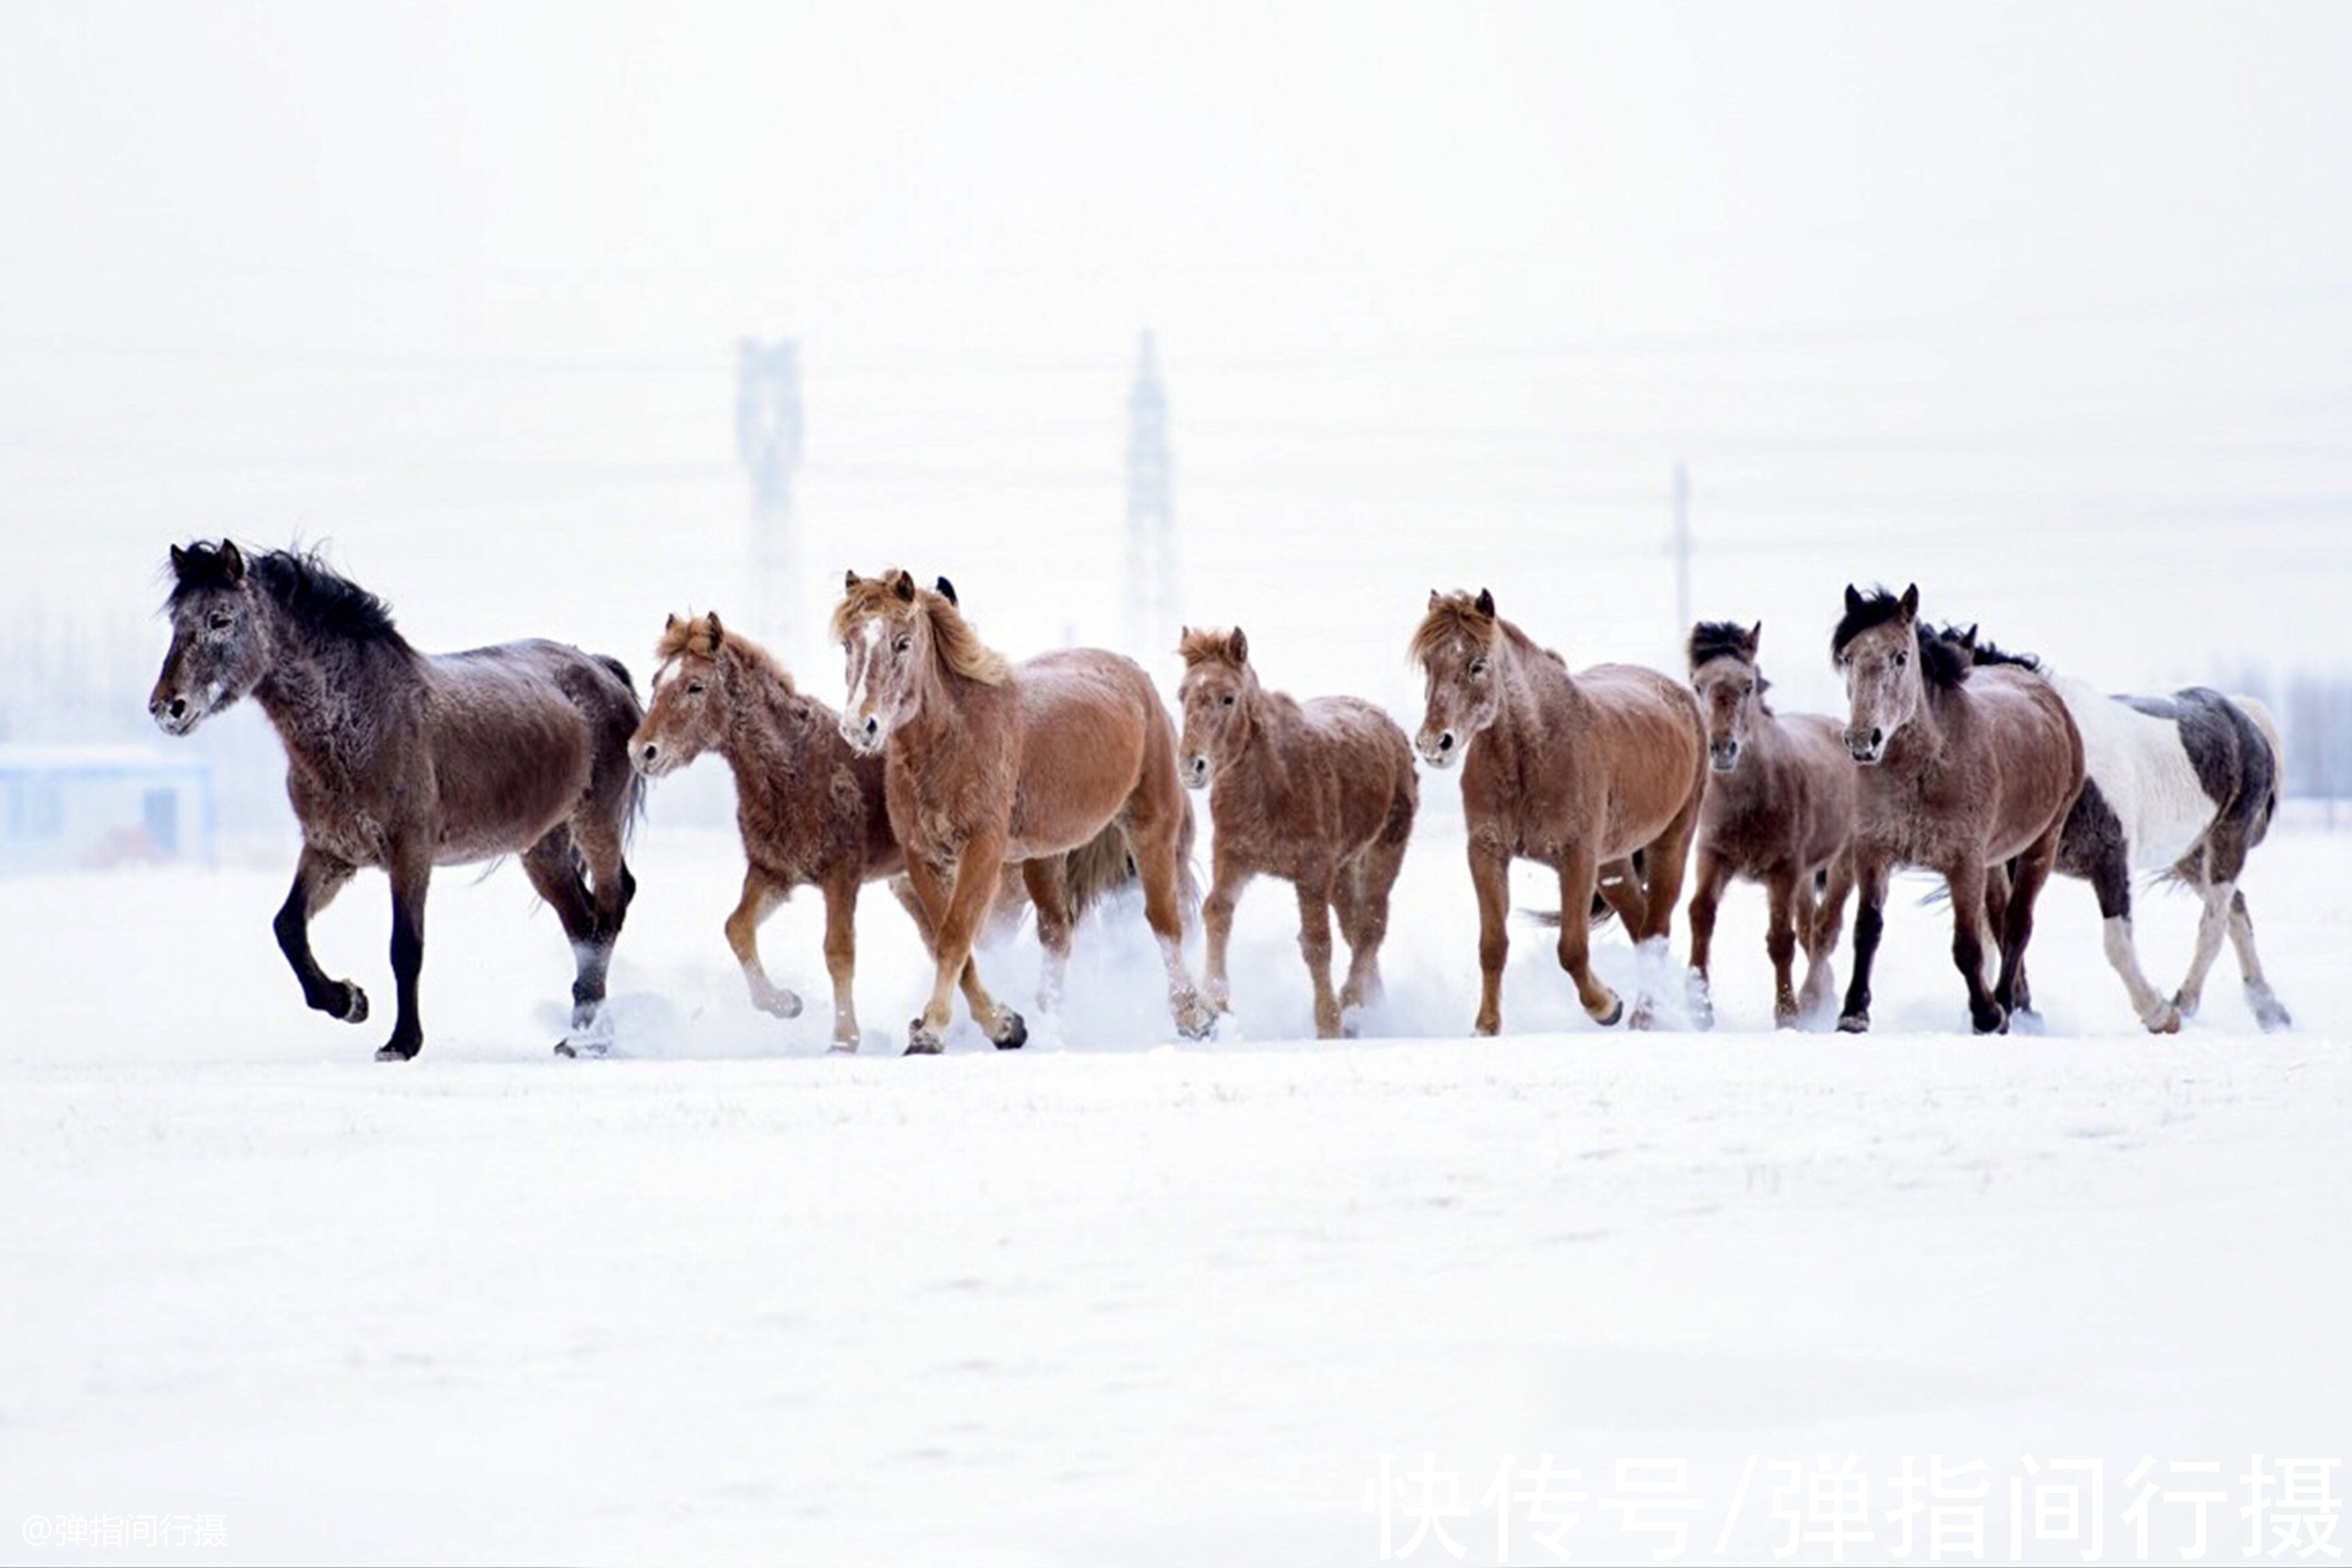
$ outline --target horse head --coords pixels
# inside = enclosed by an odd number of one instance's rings
[[[942,577],[937,590],[923,590],[908,571],[895,569],[870,580],[846,571],[844,597],[832,616],[832,632],[842,643],[846,661],[847,697],[841,716],[842,734],[854,749],[868,756],[885,749],[893,731],[918,716],[927,695],[952,677],[993,686],[1006,682],[1012,671],[1003,656],[986,646],[961,614],[951,585]]]
[[[1767,685],[1755,664],[1761,629],[1760,622],[1747,629],[1731,622],[1702,622],[1694,629],[1687,644],[1692,683],[1698,696],[1706,730],[1710,763],[1715,773],[1732,773],[1748,737],[1750,719]]]
[[[270,636],[263,602],[247,570],[246,559],[235,544],[225,540],[215,546],[200,542],[170,549],[174,581],[166,607],[173,633],[148,705],[151,716],[168,735],[186,735],[204,720],[251,692],[273,663]]]
[[[719,745],[724,732],[727,706],[720,698],[730,675],[725,631],[716,612],[699,617],[669,615],[655,653],[658,664],[647,708],[628,743],[628,755],[635,770],[647,778],[661,778]]]
[[[1879,589],[1865,596],[1850,584],[1845,591],[1845,612],[1832,638],[1832,658],[1843,679],[1852,710],[1844,739],[1855,761],[1868,766],[1881,762],[1894,736],[1918,713],[1924,697],[1917,620],[1918,591],[1914,583],[1899,597]]]
[[[1179,693],[1184,724],[1180,747],[1180,771],[1186,787],[1199,790],[1210,783],[1213,767],[1220,766],[1244,734],[1247,717],[1255,704],[1259,684],[1248,662],[1246,636],[1238,626],[1228,632],[1184,630],[1178,650],[1187,664]]]
[[[1484,588],[1476,594],[1431,592],[1427,612],[1411,644],[1412,656],[1424,670],[1426,694],[1425,716],[1414,743],[1423,759],[1434,768],[1449,767],[1461,758],[1471,738],[1493,722],[1501,709],[1501,683],[1494,667],[1499,628],[1493,595]]]

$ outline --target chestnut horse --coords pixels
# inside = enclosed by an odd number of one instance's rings
[[[556,911],[577,960],[571,1030],[558,1052],[603,1051],[593,1036],[612,952],[635,885],[622,856],[627,829],[643,800],[625,749],[640,712],[627,672],[617,661],[547,641],[521,642],[435,657],[419,653],[398,633],[383,602],[309,555],[273,550],[251,558],[227,542],[172,549],[171,643],[151,698],[150,714],[167,733],[180,735],[250,694],[277,729],[289,755],[288,789],[303,837],[292,888],[273,925],[310,1008],[356,1024],[369,1016],[364,991],[322,973],[310,948],[308,924],[362,867],[383,868],[391,882],[396,1021],[378,1061],[413,1059],[423,1045],[418,998],[426,891],[434,865],[481,861],[517,852],[534,888]]]
[[[1967,651],[1920,624],[1916,584],[1898,598],[1882,590],[1864,596],[1849,584],[1831,648],[1853,707],[1846,745],[1860,768],[1854,856],[1860,899],[1854,927],[1854,969],[1838,1027],[1855,1033],[1869,1028],[1870,981],[1891,872],[1903,864],[1927,867],[1946,878],[1955,928],[1952,955],[1967,986],[1971,1022],[1979,1033],[2006,1030],[2038,895],[2056,862],[2063,828],[2086,779],[2083,738],[2055,690],[2039,674],[2011,665],[1974,670]],[[2008,867],[1997,981],[1988,989],[1985,978],[1989,869]]]
[[[1378,955],[1418,799],[1411,746],[1400,727],[1376,706],[1352,696],[1327,696],[1301,702],[1260,685],[1244,632],[1187,630],[1178,648],[1186,666],[1181,687],[1182,779],[1189,789],[1208,789],[1214,835],[1213,885],[1204,906],[1208,945],[1204,993],[1212,1009],[1228,1011],[1227,951],[1236,898],[1251,877],[1265,873],[1294,883],[1300,910],[1300,946],[1312,981],[1317,1034],[1325,1040],[1340,1035],[1344,1012],[1379,998]],[[1331,915],[1335,911],[1350,952],[1349,974],[1335,996],[1331,977]]]
[[[1698,829],[1689,910],[1694,1020],[1705,1028],[1713,1019],[1707,986],[1711,941],[1721,892],[1733,878],[1764,884],[1769,903],[1766,950],[1775,971],[1775,1026],[1789,1027],[1824,998],[1833,982],[1830,964],[1853,878],[1851,841],[1855,820],[1855,770],[1836,720],[1818,714],[1776,715],[1766,696],[1769,685],[1756,664],[1761,627],[1705,622],[1695,628],[1687,643],[1691,674],[1706,727],[1710,768]],[[1808,960],[1801,996],[1792,988],[1791,962],[1801,939]]]
[[[1205,1037],[1214,1023],[1184,967],[1181,943],[1193,819],[1176,767],[1177,735],[1148,675],[1130,658],[1097,649],[1046,653],[1015,666],[980,641],[950,593],[921,589],[904,570],[866,580],[851,570],[831,623],[846,653],[847,695],[841,727],[853,749],[885,758],[885,796],[891,825],[907,852],[908,877],[928,917],[936,972],[932,996],[910,1027],[909,1053],[939,1052],[950,1020],[950,989],[960,982],[976,1024],[1003,1050],[1024,1044],[1028,1030],[1019,1013],[990,997],[969,962],[977,929],[1005,864],[1021,865],[1047,958],[1040,1000],[1057,1006],[1074,919],[1064,857],[1115,823],[1122,830],[1145,890],[1146,917],[1160,941],[1175,1024],[1187,1038]]]
[[[1423,760],[1441,769],[1461,760],[1470,869],[1480,908],[1482,998],[1474,1028],[1489,1036],[1499,1029],[1510,862],[1520,856],[1554,867],[1560,883],[1559,956],[1589,1016],[1607,1026],[1626,1017],[1624,1004],[1589,968],[1590,912],[1597,890],[1625,924],[1642,967],[1629,1027],[1646,1028],[1653,1019],[1652,971],[1663,968],[1672,917],[1704,798],[1706,746],[1703,723],[1691,692],[1664,674],[1635,666],[1602,664],[1571,675],[1561,658],[1497,615],[1491,593],[1433,593],[1410,650],[1426,674],[1426,716],[1415,743]]]
[[[656,649],[658,666],[646,715],[629,742],[631,762],[647,779],[658,779],[713,750],[728,760],[736,786],[739,830],[748,862],[740,901],[725,924],[726,938],[746,978],[753,1006],[780,1019],[794,1018],[803,1010],[800,996],[771,980],[758,953],[758,928],[795,887],[812,883],[821,890],[827,917],[824,949],[833,991],[835,1050],[856,1051],[860,1039],[853,998],[856,908],[863,883],[885,876],[920,926],[923,915],[904,880],[905,858],[887,818],[881,758],[857,754],[844,739],[835,710],[799,690],[779,662],[712,614],[669,618]],[[1069,858],[1073,905],[1081,912],[1127,876],[1126,843],[1109,830]],[[1001,887],[991,923],[1004,927],[1017,921],[1026,899],[1018,879],[1007,875]]]

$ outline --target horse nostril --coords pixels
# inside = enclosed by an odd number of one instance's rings
[[[1454,737],[1452,732],[1445,732],[1441,734],[1438,742],[1438,748],[1442,751],[1449,751],[1454,746]]]
[[[1883,728],[1874,727],[1871,736],[1871,746],[1875,747],[1883,743],[1884,737]]]
[[[864,722],[864,734],[870,738],[878,734],[878,719],[869,716]]]
[[[187,709],[187,701],[184,695],[176,695],[170,701],[169,711],[172,717],[178,718],[184,716]]]

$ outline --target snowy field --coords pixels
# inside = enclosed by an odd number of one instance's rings
[[[1385,1009],[1357,1041],[1315,1043],[1286,888],[1260,883],[1240,910],[1234,1018],[1213,1043],[1172,1044],[1139,909],[1118,906],[1084,930],[1066,1008],[1020,1055],[995,1053],[961,1022],[940,1061],[894,1054],[924,984],[912,928],[886,895],[863,906],[862,1053],[824,1055],[823,1007],[782,1024],[751,1012],[719,933],[740,870],[733,837],[652,814],[634,853],[644,883],[614,968],[621,1056],[571,1063],[550,1056],[570,960],[515,867],[441,875],[429,909],[424,1057],[403,1068],[371,1061],[382,1024],[352,1029],[303,1011],[268,930],[291,860],[8,882],[0,899],[0,1557],[33,1561],[1348,1563],[1515,1560],[1649,1561],[1687,1526],[1677,1561],[1843,1560],[1957,1560],[1972,1518],[1990,1561],[2083,1561],[2097,1516],[2103,1561],[2179,1560],[2207,1490],[2212,1555],[2239,1560],[2249,1466],[2352,1453],[2344,1196],[2352,1190],[2352,837],[2289,830],[2255,855],[2246,888],[2294,1033],[2254,1034],[2225,954],[2202,1017],[2172,1040],[2141,1034],[2103,957],[2087,889],[2055,883],[2033,949],[2043,1036],[1969,1039],[1943,913],[1897,883],[1870,1038],[1772,1033],[1758,891],[1726,899],[1713,1035],[1604,1033],[1580,1019],[1540,929],[1517,926],[1500,1040],[1464,1038],[1475,999],[1475,924],[1452,779],[1435,779],[1397,899]],[[318,925],[321,960],[390,1001],[383,883],[365,877]],[[818,902],[804,895],[770,923],[765,951],[779,979],[821,995]],[[2187,896],[2156,891],[2141,905],[2149,969],[2177,978],[2194,917]],[[1966,1465],[1937,1558],[1898,1478]],[[1025,931],[985,960],[1009,997],[1034,987],[1037,951]],[[2085,1505],[2024,1520],[2011,1552],[2011,1499],[2058,1479]],[[1868,1491],[1859,1524],[1817,1482],[1852,1457]],[[105,1518],[161,1545],[85,1546],[58,1532]],[[1605,976],[1625,985],[1632,955],[1613,930],[1599,942]],[[1543,1458],[1580,1479],[1538,1485]]]

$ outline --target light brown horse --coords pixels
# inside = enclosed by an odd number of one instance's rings
[[[1765,696],[1769,685],[1756,664],[1762,623],[1703,622],[1694,628],[1687,643],[1691,675],[1706,724],[1710,764],[1696,840],[1690,910],[1693,1021],[1706,1028],[1714,1018],[1708,987],[1710,947],[1721,893],[1733,878],[1764,884],[1769,903],[1766,949],[1775,973],[1775,1025],[1787,1028],[1822,1000],[1833,982],[1830,964],[1853,878],[1851,841],[1855,820],[1855,771],[1837,720],[1816,714],[1778,716]],[[1808,959],[1801,996],[1792,988],[1792,961],[1801,939]]]
[[[1853,706],[1845,742],[1859,769],[1854,859],[1860,898],[1854,923],[1854,969],[1838,1027],[1855,1033],[1869,1028],[1870,982],[1891,871],[1899,865],[1922,865],[1946,877],[1955,927],[1952,955],[1967,986],[1972,1024],[1979,1033],[2006,1030],[2039,894],[2057,860],[2063,829],[2086,779],[2083,737],[2056,691],[2039,673],[2007,664],[1975,670],[1966,647],[1934,634],[1919,622],[1916,584],[1898,597],[1881,590],[1865,596],[1850,585],[1831,648]],[[2007,866],[2010,876],[1996,982],[1986,986],[1988,870]]]
[[[614,660],[541,639],[429,656],[406,643],[381,601],[310,555],[278,549],[248,556],[227,541],[172,548],[171,643],[151,697],[150,715],[167,734],[184,735],[214,714],[251,695],[277,730],[288,754],[288,789],[303,837],[292,886],[273,926],[310,1008],[356,1024],[371,1010],[360,986],[325,975],[310,947],[309,924],[363,867],[383,869],[391,884],[395,1022],[377,1061],[408,1061],[423,1048],[419,995],[425,900],[434,867],[517,853],[534,889],[554,909],[576,956],[571,1033],[555,1049],[565,1055],[604,1050],[598,1024],[612,953],[635,886],[623,858],[625,836],[644,797],[625,749],[640,711],[626,669]]]
[[[870,579],[850,571],[831,623],[848,661],[843,733],[856,750],[885,758],[885,794],[891,824],[908,855],[908,874],[929,917],[936,973],[932,997],[910,1027],[910,1053],[940,1051],[950,1019],[950,988],[961,983],[976,1024],[1003,1050],[1024,1043],[1026,1022],[989,996],[969,961],[978,926],[1003,865],[1021,864],[1047,957],[1041,999],[1057,1006],[1073,918],[1064,856],[1115,823],[1122,830],[1145,890],[1146,915],[1161,946],[1171,1009],[1181,1034],[1199,1039],[1214,1024],[1183,964],[1182,924],[1193,821],[1176,766],[1177,735],[1147,674],[1130,659],[1103,650],[1072,649],[1042,654],[1015,666],[981,642],[949,592],[921,589],[904,570]]]
[[[854,1051],[860,1040],[853,997],[856,908],[863,883],[885,877],[921,929],[924,915],[904,878],[905,857],[888,822],[881,757],[859,755],[844,740],[836,710],[799,690],[780,663],[713,613],[669,617],[658,643],[652,700],[629,745],[631,762],[647,779],[658,779],[712,751],[729,762],[736,786],[738,825],[747,861],[740,899],[724,925],[727,940],[745,977],[753,1006],[778,1018],[792,1019],[803,1010],[800,996],[771,980],[758,951],[758,928],[798,885],[814,884],[823,895],[827,917],[824,948],[834,999],[833,1047]],[[1081,914],[1111,887],[1129,880],[1125,841],[1108,831],[1068,857],[1073,910]],[[1028,899],[1017,876],[1003,878],[989,924],[1001,931],[1017,923]]]
[[[1499,1030],[1501,978],[1507,949],[1508,870],[1514,856],[1536,860],[1558,872],[1561,893],[1559,956],[1589,1016],[1607,1026],[1627,1017],[1623,1002],[1593,975],[1589,965],[1589,915],[1597,887],[1635,941],[1643,974],[1628,1026],[1646,1028],[1653,1019],[1652,972],[1663,968],[1671,920],[1704,797],[1706,742],[1696,703],[1684,685],[1654,669],[1603,664],[1571,675],[1561,658],[1497,615],[1493,596],[1433,592],[1410,651],[1426,674],[1426,716],[1415,743],[1424,762],[1441,768],[1461,762],[1470,869],[1480,908],[1482,998],[1474,1027],[1482,1035]]]
[[[1248,659],[1247,638],[1238,627],[1229,632],[1184,630],[1178,650],[1186,665],[1181,686],[1182,779],[1189,789],[1208,789],[1214,839],[1213,883],[1203,909],[1209,943],[1203,990],[1211,1009],[1228,1011],[1227,950],[1236,898],[1251,877],[1264,873],[1293,882],[1301,913],[1300,946],[1314,988],[1317,1035],[1328,1039],[1340,1035],[1344,1013],[1379,997],[1378,953],[1418,800],[1411,746],[1400,727],[1373,704],[1345,695],[1299,701],[1263,687]],[[1331,977],[1333,912],[1350,951],[1349,974],[1336,995]]]

